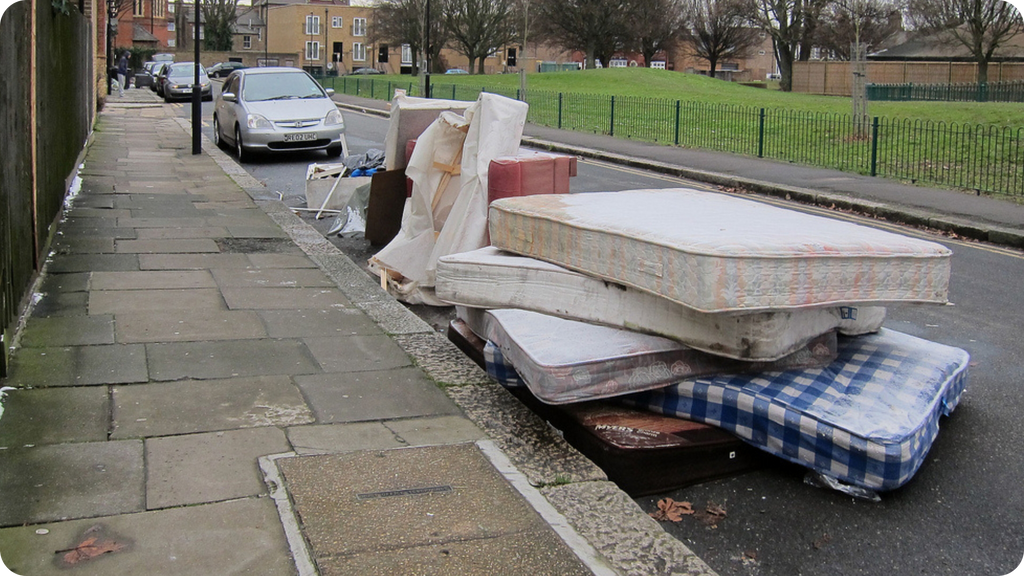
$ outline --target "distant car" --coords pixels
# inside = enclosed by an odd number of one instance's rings
[[[158,71],[158,66],[162,66],[165,62],[154,61],[150,61],[145,63],[140,71],[136,72],[134,76],[135,80],[135,86],[138,88],[149,86],[150,88],[154,86],[156,72]]]
[[[191,98],[195,79],[195,67],[193,62],[178,62],[167,65],[164,71],[163,83],[161,87],[162,95],[165,101],[169,102],[176,98]],[[202,100],[212,100],[212,84],[204,68],[199,64],[199,76]]]
[[[346,75],[376,75],[383,74],[383,72],[375,68],[369,67],[365,67],[352,71]]]
[[[276,152],[298,150],[325,150],[329,157],[339,157],[345,150],[345,124],[341,113],[330,97],[335,92],[323,89],[313,77],[301,69],[285,67],[265,67],[237,70],[228,76],[216,101],[213,117],[214,141],[221,149],[233,145],[239,160],[246,163],[254,152]]]
[[[451,68],[446,71],[445,74],[468,74],[468,71],[465,70],[460,68]]]
[[[207,72],[211,78],[223,78],[228,76],[232,72],[239,69],[247,68],[248,67],[240,62],[220,62],[208,67]]]

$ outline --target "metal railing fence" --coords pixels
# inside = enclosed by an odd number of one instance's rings
[[[970,102],[1024,102],[1024,81],[1005,81],[1001,82],[938,84],[868,84],[867,89],[867,98],[872,101],[947,101]]]
[[[530,105],[528,121],[539,125],[685,147],[718,151],[803,164],[868,175],[1011,196],[1024,196],[1024,127],[964,124],[879,117],[857,119],[848,114],[820,113],[668,99],[549,92],[529,90],[525,99]],[[418,82],[401,83],[372,78],[341,77],[325,79],[326,85],[342,93],[373,98],[390,98],[396,87],[418,96]],[[472,101],[485,91],[523,100],[518,89],[500,89],[433,83],[431,97]]]

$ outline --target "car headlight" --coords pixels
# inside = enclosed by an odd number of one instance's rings
[[[326,116],[323,123],[327,126],[331,126],[341,124],[344,128],[344,123],[343,118],[341,113],[338,109],[334,109],[329,112]]]
[[[258,129],[273,128],[273,124],[268,119],[261,115],[251,113],[247,115],[247,126],[251,129]]]

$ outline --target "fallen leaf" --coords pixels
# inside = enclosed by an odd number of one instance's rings
[[[57,552],[64,552],[63,560],[66,565],[75,565],[81,562],[95,558],[106,553],[116,552],[123,549],[126,546],[113,540],[106,538],[101,539],[96,536],[89,536],[73,548],[59,551]]]
[[[727,515],[726,510],[722,507],[718,505],[713,503],[709,503],[706,509],[707,513],[711,515],[723,518]]]
[[[831,536],[827,533],[817,540],[812,543],[814,549],[821,549],[831,541]]]
[[[677,502],[669,498],[658,500],[658,510],[649,514],[654,519],[660,521],[665,521],[678,522],[682,520],[682,516],[687,515],[691,515],[695,513],[690,502]]]

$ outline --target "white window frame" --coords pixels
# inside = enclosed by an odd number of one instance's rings
[[[406,65],[412,65],[413,61],[411,46],[408,44],[402,44],[401,47],[401,64]]]
[[[141,17],[145,15],[145,0],[134,0],[133,5],[133,16],[137,17]]]
[[[242,40],[242,48],[245,49],[251,49],[252,47],[252,40],[250,35],[243,35]]]
[[[176,39],[174,38],[169,38],[167,41],[167,46],[168,48],[172,48],[176,47]]]
[[[366,61],[366,48],[365,44],[356,42],[352,44],[352,58],[354,62],[362,62]]]
[[[656,69],[665,70],[666,68],[666,62],[664,61],[652,61],[650,66],[652,69]]]
[[[343,17],[339,16],[332,16],[331,24],[331,28],[338,29],[343,27]]]
[[[169,32],[173,32],[177,29],[175,27],[175,23],[172,19],[167,22],[167,31]]]
[[[352,33],[353,36],[366,36],[367,18],[353,18],[352,20],[353,24]]]
[[[154,17],[164,17],[166,14],[166,7],[165,0],[154,0]]]
[[[628,60],[620,58],[618,59],[610,59],[609,64],[609,68],[623,68],[628,67]]]
[[[305,22],[305,35],[320,35],[320,17],[315,15],[307,15]]]
[[[306,46],[305,59],[308,61],[312,61],[314,62],[320,60],[320,41],[307,41]]]

